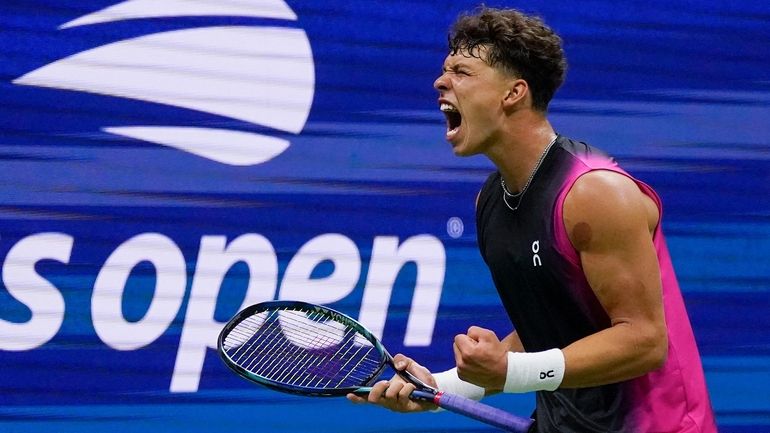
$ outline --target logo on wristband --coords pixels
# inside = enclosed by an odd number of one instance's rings
[[[547,379],[548,378],[553,378],[554,376],[554,370],[550,370],[546,372],[540,372],[540,379],[543,380]]]

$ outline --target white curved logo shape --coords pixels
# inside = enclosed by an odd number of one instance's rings
[[[315,77],[311,48],[304,30],[291,28],[242,26],[219,26],[179,30],[152,34],[100,46],[51,63],[14,80],[15,84],[73,90],[159,103],[214,114],[296,134],[300,132],[307,121],[314,93]],[[251,132],[203,127],[132,125],[128,126],[104,126],[106,132],[177,148],[218,162],[233,165],[254,165],[270,160],[287,149],[290,143],[284,139]],[[297,20],[295,14],[280,0],[229,1],[179,0],[159,2],[152,0],[130,0],[68,22],[60,28],[138,18],[205,15],[233,15]]]

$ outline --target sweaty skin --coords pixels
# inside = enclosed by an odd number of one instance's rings
[[[589,246],[592,239],[592,229],[590,224],[582,221],[575,224],[569,232],[570,234],[570,238],[575,248],[580,251],[585,249]]]
[[[579,253],[587,280],[611,320],[611,327],[577,341],[563,349],[566,367],[564,379],[561,386],[566,388],[595,386],[632,379],[659,367],[665,360],[668,343],[663,312],[659,270],[655,250],[652,241],[652,234],[658,222],[657,206],[626,176],[607,171],[587,173],[576,182],[565,201],[563,218],[572,244]],[[506,342],[497,340],[493,332],[472,326],[466,335],[458,335],[455,339],[455,355],[459,378],[486,388],[488,392],[500,391],[504,385],[507,368],[506,350],[510,348],[512,337]]]
[[[600,303],[610,318],[612,326],[575,342],[563,349],[566,367],[562,387],[585,387],[617,382],[634,378],[658,367],[666,358],[667,336],[663,315],[660,273],[651,233],[658,224],[658,209],[628,177],[607,170],[586,173],[574,183],[564,202],[563,219],[572,244],[578,251],[586,278]],[[438,105],[449,104],[461,117],[460,127],[447,130],[446,138],[458,156],[483,154],[495,164],[512,191],[521,191],[546,146],[556,134],[543,113],[532,108],[532,98],[527,82],[486,64],[483,49],[476,58],[463,51],[447,56],[442,74],[433,84],[439,93]],[[523,351],[521,342],[515,332],[500,340],[492,331],[472,326],[467,333],[456,336],[453,343],[459,378],[485,388],[489,395],[504,388],[508,350]],[[430,409],[432,405],[413,402],[405,397],[415,388],[397,377],[387,381],[378,382],[367,398],[348,396],[351,401],[377,403],[394,411],[409,412]],[[428,370],[408,358],[398,355],[407,370],[429,383],[433,379]]]
[[[667,355],[668,342],[663,309],[659,263],[653,241],[653,233],[658,223],[659,214],[655,203],[640,191],[637,185],[628,177],[609,171],[595,171],[584,175],[576,181],[564,203],[564,220],[571,242],[578,252],[586,279],[611,321],[611,327],[579,340],[563,349],[567,369],[561,387],[588,387],[628,380],[642,375],[661,366]]]

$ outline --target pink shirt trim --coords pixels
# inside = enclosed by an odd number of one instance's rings
[[[665,317],[669,336],[668,358],[661,368],[626,383],[631,400],[630,420],[635,431],[643,432],[716,433],[717,429],[706,386],[698,351],[661,227],[659,222],[653,238],[660,266]],[[605,318],[606,314],[593,293],[585,278],[579,254],[569,240],[563,217],[563,206],[567,195],[579,177],[591,171],[608,170],[622,174],[635,181],[641,190],[655,201],[662,221],[662,204],[657,194],[647,185],[635,179],[623,170],[611,159],[604,157],[578,159],[569,174],[556,200],[554,228],[555,248],[570,264],[569,276],[578,299],[582,300],[581,308],[587,309],[592,316]]]

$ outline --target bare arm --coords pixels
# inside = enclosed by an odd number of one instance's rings
[[[571,388],[594,386],[631,379],[659,367],[664,362],[667,352],[667,334],[663,311],[659,264],[651,236],[658,222],[658,210],[654,202],[643,194],[632,180],[620,174],[607,171],[599,171],[586,174],[577,181],[565,200],[564,221],[571,241],[579,253],[587,281],[609,317],[611,327],[583,338],[563,349],[565,372],[560,386]],[[486,388],[488,394],[501,390],[506,382],[508,351],[524,351],[516,332],[499,342],[492,331],[471,327],[466,335],[455,336],[455,354],[459,378]]]
[[[579,340],[563,349],[566,367],[562,387],[589,387],[631,379],[659,367],[665,360],[667,353],[667,334],[663,311],[659,265],[651,235],[658,222],[658,212],[654,203],[640,191],[634,182],[621,174],[605,171],[587,173],[578,180],[566,198],[564,206],[564,221],[570,240],[579,253],[585,276],[593,291],[609,317],[611,324],[609,328]]]
[[[513,331],[505,337],[502,341],[508,348],[509,351],[518,352],[525,352],[523,345],[516,331]]]

